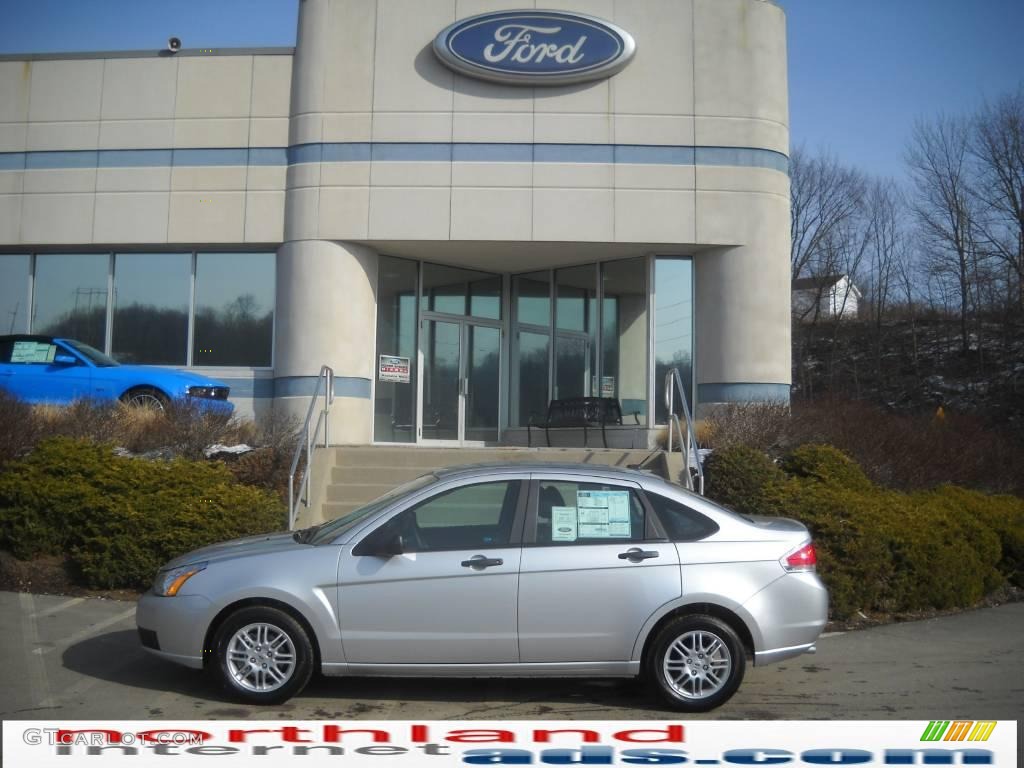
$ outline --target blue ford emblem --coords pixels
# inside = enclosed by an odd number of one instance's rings
[[[434,40],[434,50],[443,63],[460,73],[482,79],[505,83],[536,85],[559,85],[609,77],[627,65],[635,51],[635,41],[626,31],[606,21],[590,16],[552,11],[522,10],[485,14],[461,20],[442,30]]]

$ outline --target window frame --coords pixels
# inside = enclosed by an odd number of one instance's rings
[[[483,544],[473,547],[449,547],[420,550],[410,550],[410,553],[423,554],[446,552],[471,552],[522,547],[527,504],[529,500],[529,476],[516,474],[503,477],[494,477],[486,479],[474,478],[467,481],[438,488],[426,498],[418,498],[386,515],[384,519],[379,518],[360,531],[353,539],[352,556],[368,556],[362,550],[387,527],[391,525],[404,514],[414,514],[416,509],[435,500],[439,497],[468,487],[501,483],[518,484],[518,493],[508,542],[499,544]]]
[[[667,543],[671,541],[646,497],[640,484],[633,481],[605,478],[598,476],[583,476],[568,474],[545,473],[531,475],[528,494],[529,500],[523,535],[523,546],[541,548],[579,546],[626,546],[641,543]],[[542,482],[561,482],[581,484],[598,484],[635,493],[644,511],[644,535],[642,539],[616,539],[542,543],[537,541],[537,524],[539,504],[539,489]]]

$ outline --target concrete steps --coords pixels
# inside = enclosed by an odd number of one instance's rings
[[[307,524],[319,523],[348,513],[399,485],[431,471],[447,467],[486,463],[544,462],[549,463],[588,463],[597,465],[626,467],[640,463],[650,456],[651,451],[624,449],[541,448],[446,448],[383,446],[343,446],[334,448],[334,462],[319,514],[311,508]]]

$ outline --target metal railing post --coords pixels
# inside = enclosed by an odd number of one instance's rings
[[[322,366],[317,379],[300,435],[293,456],[290,468],[288,483],[288,518],[289,529],[293,529],[297,518],[297,508],[300,501],[307,507],[310,503],[312,487],[312,463],[314,448],[320,447],[318,438],[321,422],[324,428],[323,447],[329,447],[329,412],[333,399],[333,370],[328,366]],[[305,466],[302,480],[296,494],[295,479],[303,452],[305,453]],[[313,415],[316,413],[321,391],[323,385],[323,406],[311,430]]]
[[[674,368],[666,372],[665,389],[665,399],[668,412],[668,432],[667,449],[670,453],[673,449],[672,431],[678,431],[680,448],[685,454],[686,487],[703,495],[704,489],[704,478],[691,414],[679,370]],[[677,393],[685,424],[685,434],[675,410]],[[696,472],[697,486],[695,490],[691,467]]]

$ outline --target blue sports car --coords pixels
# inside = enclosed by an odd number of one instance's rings
[[[98,350],[75,340],[36,335],[0,335],[0,388],[20,399],[32,403],[67,404],[77,400],[121,401],[130,405],[162,408],[172,401],[179,400],[199,404],[209,410],[227,414],[233,412],[233,405],[228,401],[229,387],[222,382],[190,372],[153,366],[121,365]]]

